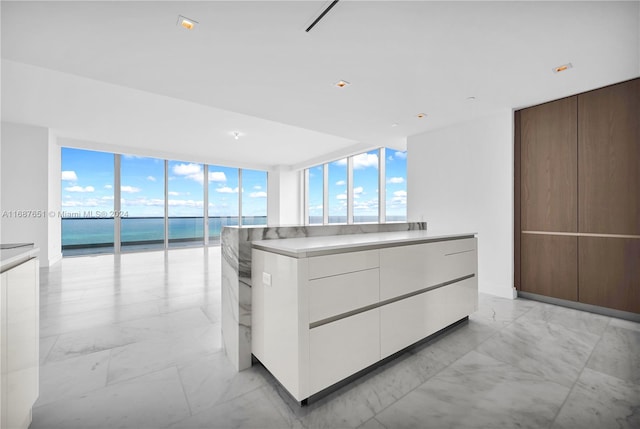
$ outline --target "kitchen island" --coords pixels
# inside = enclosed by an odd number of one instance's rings
[[[252,353],[298,401],[302,402],[359,372],[371,367],[431,335],[466,318],[477,309],[477,239],[475,233],[440,233],[422,230],[254,241],[252,245]]]

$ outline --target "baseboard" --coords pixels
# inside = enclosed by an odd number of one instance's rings
[[[519,297],[562,306],[579,310],[616,318],[628,320],[640,323],[640,314],[629,312],[583,303],[540,295],[528,292],[518,291],[517,293]]]

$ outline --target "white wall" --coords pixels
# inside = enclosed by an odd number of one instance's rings
[[[49,195],[56,196],[59,203],[59,192],[49,188],[56,186],[56,182],[50,183],[50,175],[57,175],[57,188],[60,184],[60,164],[49,163],[51,145],[48,128],[4,122],[2,126],[1,150],[1,180],[2,232],[0,240],[4,243],[33,242],[40,250],[40,266],[48,266],[59,259],[60,249],[52,247],[50,253],[49,238]],[[52,246],[57,242],[52,241]],[[55,219],[51,222],[55,225]]]
[[[301,172],[297,170],[290,170],[281,168],[277,168],[268,171],[268,226],[277,226],[300,225],[302,221],[302,216],[301,211],[302,205]]]
[[[49,213],[55,213],[57,216],[49,216],[48,223],[48,251],[49,265],[52,265],[62,259],[61,244],[61,216],[57,215],[61,210],[61,148],[58,144],[56,136],[50,131],[49,133],[48,152],[48,207]]]
[[[408,152],[407,180],[408,188],[408,221],[428,221],[428,230],[440,230],[478,233],[479,259],[479,291],[509,298],[514,298],[513,279],[513,116],[511,110],[503,110],[492,115],[408,138],[407,146]]]

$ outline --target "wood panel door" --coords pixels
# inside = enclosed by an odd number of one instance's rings
[[[566,236],[531,234],[522,234],[521,241],[521,290],[527,292],[568,300],[577,301],[578,297],[577,236]]]
[[[520,114],[521,190],[521,230],[568,232],[577,232],[577,97],[575,96],[521,110]]]
[[[595,237],[579,237],[579,280],[580,284],[579,301],[585,303],[631,312],[640,313],[640,239],[611,238]]]
[[[579,231],[589,233],[623,234],[640,235],[640,78],[578,95],[578,101],[579,215]]]

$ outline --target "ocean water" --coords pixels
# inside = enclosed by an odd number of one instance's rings
[[[62,218],[62,248],[77,248],[113,245],[114,239],[114,218]],[[164,242],[164,218],[145,218],[131,217],[121,219],[121,241],[123,245],[132,244],[160,242]],[[201,241],[204,234],[203,217],[174,217],[169,219],[169,240],[182,241]],[[237,217],[209,217],[209,238],[219,238],[223,226],[238,225]],[[243,225],[266,225],[266,217],[243,217]]]

